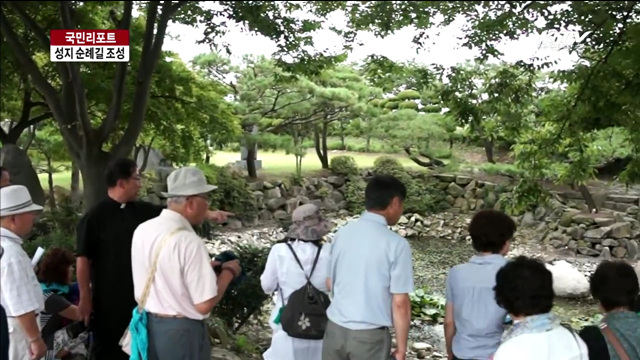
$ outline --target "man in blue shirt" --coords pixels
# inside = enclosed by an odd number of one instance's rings
[[[391,230],[387,226],[396,224],[403,213],[403,203],[406,196],[406,188],[396,177],[386,176],[373,176],[365,190],[365,211],[359,219],[344,226],[336,234],[331,247],[331,258],[327,284],[332,292],[332,302],[327,311],[328,322],[323,342],[322,360],[388,360],[391,353],[391,340],[389,327],[394,326],[397,346],[393,354],[397,360],[405,360],[411,315],[411,306],[408,294],[414,290],[411,251],[408,241]]]

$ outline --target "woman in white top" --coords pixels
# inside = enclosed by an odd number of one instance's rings
[[[291,294],[306,284],[318,251],[320,252],[316,267],[310,277],[311,282],[318,290],[329,293],[325,282],[330,260],[330,251],[328,243],[323,246],[321,242],[323,237],[331,231],[332,226],[331,222],[323,219],[317,206],[312,204],[305,204],[295,209],[292,215],[292,224],[285,239],[279,243],[274,245],[269,254],[264,272],[261,277],[261,285],[266,294],[270,294],[276,291],[282,292],[274,297],[275,305],[271,315],[269,323],[273,331],[271,346],[263,355],[265,360],[320,360],[322,351],[322,340],[309,340],[293,338],[283,331],[281,325],[275,321],[278,316],[283,305],[282,300],[286,303]],[[300,266],[286,243],[290,244],[299,259],[304,271]]]
[[[492,359],[499,360],[588,360],[588,351],[586,345],[575,332],[561,324],[558,318],[551,313],[554,297],[552,274],[541,261],[521,256],[501,267],[496,276],[495,294],[497,303],[506,310],[514,321],[514,325],[503,334],[501,344]]]

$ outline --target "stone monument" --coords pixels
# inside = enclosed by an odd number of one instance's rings
[[[240,155],[241,159],[235,162],[234,166],[240,169],[245,170],[247,169],[247,157],[248,149],[244,143],[241,147],[241,153]],[[256,170],[262,169],[262,161],[257,159],[258,153],[258,148],[257,144],[254,144],[255,154],[256,155],[255,164]],[[251,133],[253,135],[258,135],[258,126],[254,124]]]

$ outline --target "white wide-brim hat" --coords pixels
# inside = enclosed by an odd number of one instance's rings
[[[44,210],[42,206],[33,203],[32,199],[28,190],[24,185],[11,185],[0,188],[0,217],[10,216],[25,213]]]
[[[216,185],[207,184],[206,178],[203,172],[199,169],[195,167],[182,167],[172,172],[167,179],[167,192],[161,192],[162,196],[169,198],[169,197],[192,196],[207,193],[216,189]]]

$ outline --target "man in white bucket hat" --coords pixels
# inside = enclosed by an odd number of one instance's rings
[[[136,301],[140,309],[147,312],[148,360],[169,360],[178,359],[207,360],[212,356],[208,333],[204,321],[224,294],[230,282],[242,272],[238,260],[223,262],[220,274],[216,276],[210,262],[209,254],[202,239],[195,232],[192,226],[201,224],[206,218],[209,205],[207,194],[218,187],[207,183],[203,172],[195,167],[183,167],[172,172],[167,179],[168,191],[162,195],[168,198],[167,206],[158,217],[142,223],[134,232],[131,250],[132,268]],[[145,285],[149,280],[151,285],[145,300]],[[156,262],[155,275],[150,279],[150,275]]]
[[[9,185],[0,189],[0,243],[4,252],[0,266],[1,285],[0,292],[0,301],[7,314],[10,340],[9,351],[9,360],[41,359],[48,350],[41,336],[37,318],[38,314],[44,309],[43,297],[41,289],[28,256],[22,248],[23,239],[31,232],[37,213],[42,210],[42,206],[33,203],[27,188],[21,185]]]

